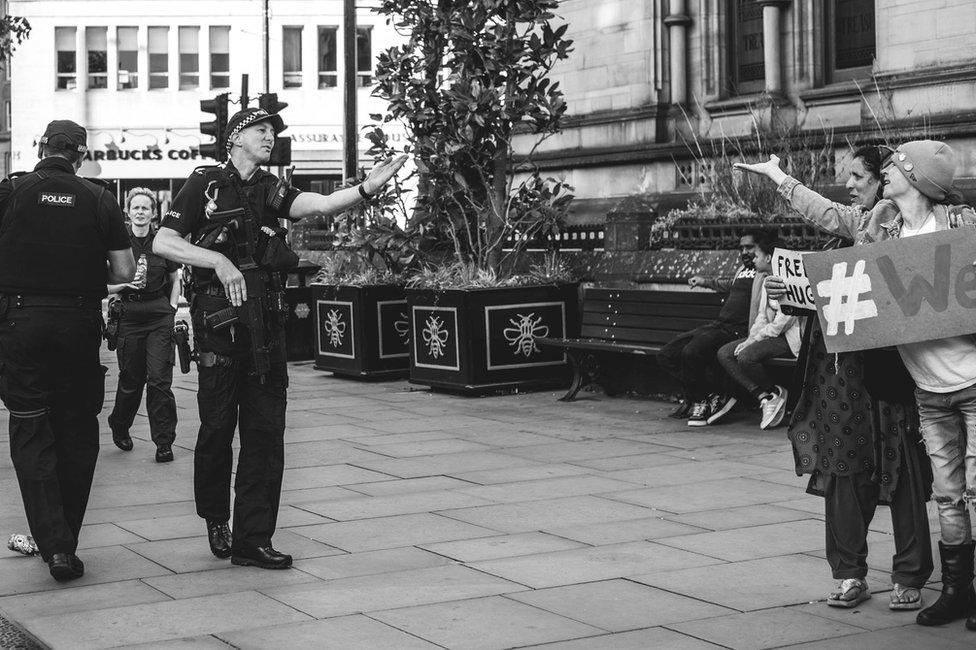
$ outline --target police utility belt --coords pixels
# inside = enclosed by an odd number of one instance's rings
[[[91,309],[100,311],[102,306],[102,299],[98,298],[82,296],[68,296],[33,294],[22,294],[2,293],[0,297],[6,302],[8,307],[16,308],[42,307]]]
[[[126,302],[145,302],[158,299],[166,295],[163,291],[156,291],[147,293],[125,292],[119,294],[120,299]]]

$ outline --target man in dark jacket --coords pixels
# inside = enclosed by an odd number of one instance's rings
[[[756,242],[761,233],[747,232],[740,237],[739,248],[742,265],[731,279],[707,278],[697,275],[688,280],[692,287],[705,287],[727,295],[717,320],[680,335],[663,347],[658,356],[659,365],[680,383],[683,393],[683,401],[671,417],[680,418],[688,417],[688,426],[706,426],[731,411],[737,400],[727,393],[720,379],[725,375],[717,360],[717,351],[728,342],[744,337],[747,333],[756,277],[756,271],[753,263]]]
[[[128,282],[136,268],[120,207],[110,191],[75,175],[86,153],[86,130],[72,121],[51,121],[40,141],[40,161],[32,172],[0,182],[0,397],[10,413],[9,426],[11,457],[18,478],[30,531],[54,579],[61,581],[82,577],[85,567],[75,553],[99,450],[97,417],[104,401],[104,369],[98,360],[103,322],[101,304],[108,283]]]

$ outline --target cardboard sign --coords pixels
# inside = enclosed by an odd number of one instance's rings
[[[803,261],[816,297],[817,310],[828,351],[832,353],[868,349],[976,333],[976,229],[959,228],[936,233],[805,255]]]
[[[785,249],[775,248],[771,262],[773,275],[783,280],[786,286],[786,295],[779,300],[779,304],[812,311],[816,309],[814,294],[804,268],[803,257],[807,253]]]

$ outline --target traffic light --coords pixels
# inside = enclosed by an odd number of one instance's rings
[[[269,160],[267,164],[271,166],[287,166],[291,164],[291,139],[288,137],[277,137]],[[266,93],[259,96],[258,103],[260,108],[272,114],[278,113],[288,106],[287,103],[278,101],[278,97],[276,93]]]
[[[200,101],[201,112],[212,113],[215,117],[214,121],[200,123],[200,132],[204,135],[215,137],[214,143],[200,144],[199,151],[202,156],[211,158],[219,162],[223,162],[227,160],[226,137],[225,131],[228,118],[228,93],[221,93],[214,98]]]

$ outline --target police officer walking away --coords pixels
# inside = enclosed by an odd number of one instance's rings
[[[49,123],[38,147],[41,160],[32,172],[0,182],[0,396],[8,410],[11,456],[21,491],[30,530],[53,577],[60,582],[83,576],[85,566],[75,553],[91,487],[99,446],[98,416],[104,399],[104,370],[99,361],[102,322],[101,303],[107,284],[131,280],[135,266],[120,207],[108,189],[76,176],[86,151],[86,129],[66,119]]]
[[[173,329],[180,293],[179,265],[161,257],[152,251],[154,232],[152,221],[156,211],[156,197],[148,188],[133,188],[126,196],[126,211],[130,220],[129,233],[133,254],[137,262],[137,271],[133,282],[107,285],[109,294],[117,294],[121,311],[116,338],[116,349],[120,372],[113,410],[108,419],[115,445],[124,451],[133,450],[133,443],[129,431],[142,400],[143,387],[146,389],[146,405],[151,438],[156,447],[155,460],[159,463],[173,461],[172,445],[175,439],[177,419],[176,401],[171,387],[174,361]]]
[[[268,162],[276,135],[286,128],[280,116],[252,108],[236,112],[227,123],[229,161],[225,165],[197,168],[178,193],[155,238],[154,250],[164,257],[193,267],[192,321],[198,356],[200,429],[195,450],[194,486],[197,514],[206,520],[211,552],[222,559],[231,556],[232,563],[279,570],[291,566],[292,558],[275,550],[271,544],[278,512],[283,469],[287,374],[282,301],[276,281],[282,271],[294,267],[299,259],[283,243],[279,219],[335,214],[349,208],[383,187],[404,163],[406,155],[377,164],[363,184],[328,195],[296,191],[259,167]],[[235,484],[233,536],[228,528],[233,435],[239,423],[240,447]]]

